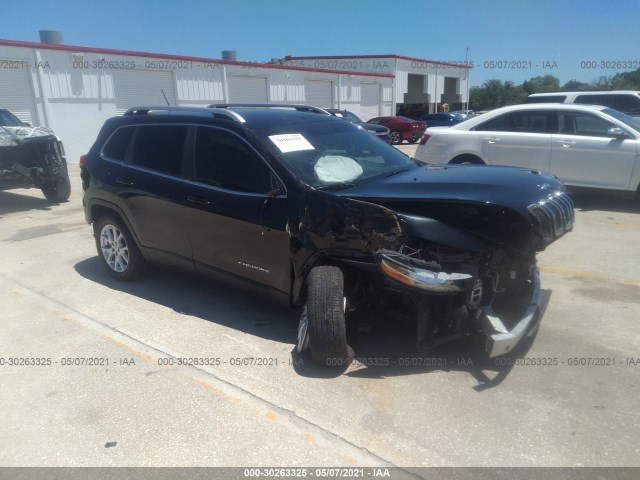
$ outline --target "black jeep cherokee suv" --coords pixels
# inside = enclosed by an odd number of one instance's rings
[[[108,272],[116,278],[131,279],[140,274],[146,261],[217,277],[220,273],[267,289],[288,299],[291,305],[301,309],[297,346],[299,352],[310,348],[313,359],[323,365],[339,365],[353,353],[347,343],[347,326],[363,317],[357,313],[390,306],[415,320],[418,347],[431,347],[452,339],[475,334],[491,357],[510,352],[522,339],[536,332],[546,300],[540,288],[535,255],[574,226],[573,205],[558,178],[543,172],[510,167],[422,165],[352,124],[305,107],[260,108],[248,106],[218,106],[214,108],[138,107],[107,121],[87,156],[82,172],[86,220],[93,225],[98,256]]]

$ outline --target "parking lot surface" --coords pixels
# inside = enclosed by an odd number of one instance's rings
[[[577,194],[575,230],[538,255],[543,287],[551,292],[551,299],[536,339],[520,355],[483,363],[465,342],[437,350],[431,358],[412,357],[412,330],[385,321],[358,338],[356,361],[344,371],[325,370],[294,354],[298,313],[229,286],[157,268],[135,283],[113,281],[98,263],[91,227],[84,221],[78,172],[71,166],[73,192],[69,202],[51,207],[37,190],[0,191],[0,240],[2,260],[0,299],[0,408],[3,413],[0,460],[2,466],[473,466],[640,466],[640,333],[639,204],[602,195]],[[371,359],[388,359],[388,366],[373,365]],[[410,154],[416,147],[403,145],[401,149]]]

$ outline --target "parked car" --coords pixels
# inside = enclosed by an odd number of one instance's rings
[[[435,163],[469,163],[519,166],[553,173],[562,179],[567,185],[610,189],[637,192],[640,187],[640,120],[606,107],[563,104],[527,104],[500,108],[449,128],[430,128],[420,142],[414,157],[424,162]]]
[[[383,117],[375,117],[366,122],[370,124],[381,125],[387,127],[390,131],[390,143],[394,145],[401,144],[403,140],[406,140],[410,143],[416,143],[424,132],[427,126],[424,122],[414,120],[407,117],[397,116],[387,116]]]
[[[33,127],[24,123],[6,109],[0,109],[0,190],[35,187],[41,189],[46,199],[53,203],[64,202],[69,198],[71,190],[63,144],[60,140],[51,130],[41,127]]]
[[[455,125],[464,121],[466,119],[461,115],[450,113],[434,113],[430,114],[424,114],[416,119],[425,122],[428,128],[433,127],[445,126],[446,127]]]
[[[582,104],[606,106],[614,109],[631,116],[640,117],[640,91],[615,90],[617,91],[589,91],[567,92],[555,92],[531,94],[526,98],[525,103],[559,103]]]
[[[531,170],[506,168],[424,166],[352,124],[331,116],[276,105],[272,108],[137,107],[106,121],[85,159],[81,174],[87,187],[83,199],[86,221],[92,223],[99,260],[110,276],[127,281],[142,274],[146,261],[256,286],[300,309],[297,351],[311,350],[312,359],[323,365],[344,366],[352,355],[347,334],[365,317],[368,321],[388,309],[414,319],[418,344],[423,349],[464,335],[483,339],[488,356],[504,355],[537,329],[544,300],[536,267],[536,254],[573,228],[573,205],[557,177]]]
[[[390,142],[389,129],[381,125],[372,124],[363,122],[360,118],[351,112],[346,110],[334,109],[325,109],[330,114],[343,119],[360,126],[378,138],[388,143]]]

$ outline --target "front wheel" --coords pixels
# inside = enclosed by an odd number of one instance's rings
[[[100,218],[94,225],[94,233],[97,250],[101,262],[103,266],[111,276],[121,280],[131,280],[137,278],[144,270],[145,262],[133,238],[126,227],[121,220],[111,215],[107,215]]]
[[[56,203],[60,203],[65,202],[70,198],[71,188],[67,167],[65,165],[58,174],[50,181],[43,185],[41,189],[45,197],[49,202]]]
[[[398,131],[391,131],[389,135],[391,145],[397,145],[402,143],[403,139],[401,133]]]
[[[408,140],[409,143],[411,144],[415,144],[421,137],[420,135],[416,136],[415,136]]]
[[[300,321],[297,349],[300,353],[309,346],[311,350],[311,356],[317,365],[338,367],[347,365],[352,351],[347,344],[347,337],[345,315],[344,278],[342,272],[339,268],[330,266],[319,266],[313,268],[308,275],[307,284],[307,302],[303,310]]]

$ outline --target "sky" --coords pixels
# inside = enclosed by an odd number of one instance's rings
[[[473,62],[471,82],[475,87],[490,79],[510,80],[518,84],[534,76],[551,74],[559,78],[562,84],[573,79],[589,82],[600,76],[640,68],[640,0],[421,0],[186,0],[178,1],[146,0],[112,0],[99,2],[70,0],[30,0],[20,1],[0,0],[4,5],[0,19],[0,39],[39,42],[39,30],[55,30],[63,32],[64,44],[212,58],[221,58],[222,50],[236,50],[239,60],[261,62],[282,56],[355,55],[394,54],[440,61]]]

